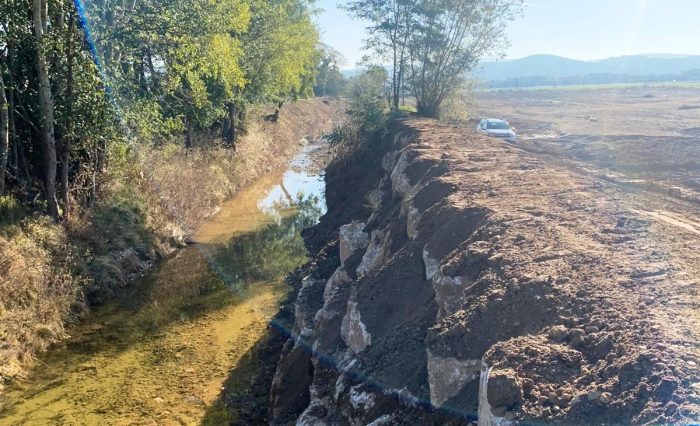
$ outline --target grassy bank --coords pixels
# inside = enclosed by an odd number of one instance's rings
[[[89,312],[89,306],[104,303],[160,259],[185,242],[188,234],[214,212],[220,203],[270,169],[289,160],[299,148],[303,137],[317,137],[341,119],[344,109],[340,102],[312,99],[284,106],[278,123],[252,120],[235,153],[211,140],[199,141],[196,147],[188,150],[177,143],[145,148],[114,157],[106,172],[100,201],[90,209],[73,212],[66,224],[57,225],[44,217],[27,211],[8,196],[0,200],[0,294],[5,295],[0,302],[0,385],[22,375],[37,354],[65,336],[71,322],[77,321]]]

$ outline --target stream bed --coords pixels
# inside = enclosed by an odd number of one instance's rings
[[[316,223],[325,210],[323,177],[311,170],[310,153],[319,146],[309,145],[287,167],[272,171],[229,201],[192,236],[193,243],[162,262],[145,276],[132,284],[118,300],[95,310],[88,320],[71,330],[71,337],[41,357],[37,365],[21,383],[8,387],[0,402],[0,424],[46,424],[69,425],[100,424],[199,424],[208,415],[230,373],[263,335],[290,289],[284,281],[285,276],[307,261],[307,254],[300,231]]]

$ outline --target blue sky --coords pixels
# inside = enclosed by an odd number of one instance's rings
[[[586,60],[643,53],[700,54],[700,0],[528,0],[523,16],[510,24],[508,30],[511,45],[506,51],[506,57],[512,59],[540,53],[546,53]],[[362,40],[365,36],[364,23],[350,19],[336,6],[343,1],[333,0],[319,0],[316,5],[325,10],[316,19],[321,29],[323,41],[342,53],[347,59],[347,64],[342,68],[353,68],[362,55]]]

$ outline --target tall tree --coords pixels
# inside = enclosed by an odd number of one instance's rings
[[[4,62],[4,55],[0,52],[0,195],[4,194],[6,171],[8,161],[9,147],[9,106],[7,98],[3,74],[5,69]]]
[[[54,127],[54,105],[49,76],[49,68],[45,52],[47,48],[45,41],[45,36],[48,31],[48,10],[46,0],[33,0],[32,5],[34,32],[36,40],[36,57],[39,103],[41,118],[40,128],[43,145],[44,165],[44,190],[47,203],[48,214],[57,221],[58,217],[58,205],[56,197],[56,177],[57,163]]]
[[[314,87],[314,92],[316,96],[339,96],[344,90],[347,82],[339,68],[345,60],[341,54],[330,46],[322,45],[319,49],[319,63],[317,70],[316,83]]]
[[[466,80],[468,72],[474,68],[485,54],[498,51],[506,42],[505,33],[506,24],[515,17],[523,4],[523,0],[419,0],[419,11],[417,24],[409,45],[411,58],[410,88],[416,98],[418,114],[434,117],[439,114],[441,105],[448,95]]]
[[[418,3],[414,0],[356,0],[348,3],[345,8],[352,16],[369,22],[369,37],[365,42],[366,47],[377,54],[380,63],[390,62],[391,84],[390,107],[395,110],[399,108],[400,99],[405,80],[410,41],[414,29]]]

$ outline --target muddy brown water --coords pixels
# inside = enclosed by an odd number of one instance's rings
[[[194,243],[163,262],[137,283],[119,300],[95,311],[88,321],[72,330],[70,338],[44,355],[26,380],[9,388],[0,401],[0,424],[46,424],[69,425],[102,424],[199,424],[222,390],[222,384],[241,359],[263,335],[289,289],[283,280],[286,275],[306,261],[307,255],[300,233],[302,229],[314,224],[325,210],[323,178],[310,171],[309,153],[316,147],[308,146],[292,162],[289,167],[273,171],[223,205],[219,212],[197,230],[193,237]]]

